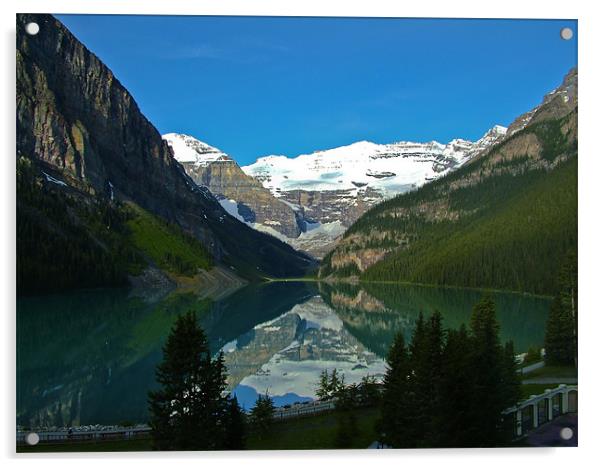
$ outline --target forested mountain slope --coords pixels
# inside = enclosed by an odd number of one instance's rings
[[[18,167],[17,216],[18,232],[17,265],[20,291],[47,290],[120,284],[137,268],[140,261],[164,268],[187,270],[209,268],[213,263],[227,266],[248,279],[270,276],[296,276],[304,274],[313,264],[312,260],[276,239],[252,229],[230,216],[208,190],[199,187],[188,177],[159,133],[140,111],[131,94],[121,85],[112,72],[51,15],[19,14],[17,18],[17,153]],[[155,239],[154,244],[167,242],[176,248],[171,252],[143,248],[149,236]],[[33,36],[25,34],[25,23],[38,22],[41,31]]]
[[[416,190],[380,204],[361,217],[347,232],[337,248],[325,258],[320,273],[320,277],[343,278],[355,276],[365,280],[396,281],[497,288],[545,294],[553,293],[556,271],[568,251],[577,249],[577,70],[571,70],[560,87],[545,97],[542,104],[513,123],[505,139],[490,150],[457,170]]]

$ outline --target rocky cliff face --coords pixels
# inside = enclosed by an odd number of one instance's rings
[[[341,190],[310,191],[300,190],[280,191],[280,198],[298,207],[304,218],[316,223],[327,224],[339,222],[344,226],[348,227],[373,205],[384,199],[382,193],[367,186],[364,190],[359,191],[353,189]]]
[[[290,275],[302,274],[312,262],[274,238],[255,231],[228,215],[209,190],[194,183],[175,159],[171,149],[154,127],[142,114],[133,98],[105,65],[70,33],[60,22],[50,15],[20,14],[17,18],[17,155],[30,158],[59,182],[93,196],[132,201],[147,210],[179,226],[203,242],[216,258],[247,274]],[[24,25],[30,22],[38,23],[41,31],[32,37],[24,32]]]
[[[232,158],[218,149],[187,135],[172,133],[163,136],[174,150],[176,158],[196,183],[210,189],[229,213],[257,229],[271,234],[300,250],[321,258],[333,248],[345,229],[351,225],[363,214],[379,202],[438,178],[456,169],[494,145],[504,137],[506,129],[496,125],[476,142],[456,139],[444,145],[437,142],[422,143],[404,142],[381,145],[363,141],[346,146],[290,158],[283,156],[269,156],[261,158],[255,163],[241,169]]]
[[[270,226],[278,232],[289,238],[297,238],[302,231],[295,211],[288,205],[279,200],[257,180],[245,174],[233,159],[219,150],[201,142],[190,136],[171,133],[162,136],[173,149],[176,159],[180,161],[186,172],[198,185],[207,187],[218,199],[235,200],[237,214],[243,218],[244,222],[252,224],[256,223]]]
[[[530,111],[518,117],[508,128],[507,138],[529,125],[548,119],[557,119],[566,115],[575,110],[578,104],[578,70],[575,68],[570,70],[564,78],[562,84],[553,91],[544,96],[542,103]]]
[[[495,145],[505,136],[506,128],[496,125],[476,142],[455,139],[446,144],[435,142],[420,143],[403,141],[389,144],[377,144],[366,141],[357,142],[350,145],[289,158],[284,156],[269,156],[260,158],[253,164],[242,168],[244,172],[262,183],[277,199],[286,201],[296,211],[297,215],[308,223],[331,229],[336,235],[323,237],[317,245],[306,250],[319,257],[332,250],[341,236],[340,230],[329,227],[337,225],[346,228],[350,226],[372,207],[385,200],[418,187],[455,170]],[[288,242],[297,247],[306,244],[303,233],[298,239]]]
[[[19,15],[17,23],[17,120],[17,147],[20,154],[37,159],[56,169],[62,176],[93,194],[109,194],[111,184],[115,195],[136,199],[143,207],[171,217],[176,211],[172,208],[176,198],[193,201],[195,196],[187,186],[181,182],[180,168],[152,125],[140,112],[132,97],[111,72],[54,18],[46,15]],[[32,37],[23,32],[24,23],[35,20],[40,26],[40,33]]]

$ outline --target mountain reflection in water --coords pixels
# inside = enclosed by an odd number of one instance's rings
[[[275,319],[260,324],[224,347],[226,365],[230,372],[228,382],[243,406],[248,409],[252,407],[258,395],[268,393],[278,397],[276,405],[311,399],[315,396],[317,379],[322,371],[335,369],[344,375],[346,383],[359,383],[362,377],[368,374],[383,377],[385,370],[384,361],[368,349],[345,329],[344,323],[320,296],[314,296]]]
[[[19,299],[17,305],[17,415],[20,426],[41,427],[147,421],[147,392],[154,387],[155,367],[162,357],[162,346],[177,315],[191,309],[196,310],[214,352],[223,349],[229,374],[227,383],[247,408],[251,408],[258,393],[268,392],[278,405],[313,399],[320,371],[336,369],[344,373],[346,383],[357,382],[366,374],[381,375],[385,370],[384,357],[395,333],[400,330],[409,338],[419,313],[442,312],[445,326],[455,327],[468,322],[472,306],[482,297],[482,291],[382,284],[342,285],[335,286],[308,282],[276,282],[246,287],[218,302],[211,303],[192,294],[173,294],[157,303],[149,303],[129,296],[126,290],[97,290]],[[549,300],[508,293],[494,293],[502,339],[513,339],[517,351],[524,352],[531,346],[542,346]]]

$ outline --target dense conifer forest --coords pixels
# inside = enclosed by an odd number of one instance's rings
[[[396,448],[471,447],[490,447],[507,445],[511,439],[511,432],[503,422],[501,414],[504,409],[517,403],[520,397],[520,385],[512,342],[501,343],[494,302],[486,298],[474,306],[469,327],[461,326],[458,330],[443,329],[441,315],[436,312],[428,319],[419,318],[410,341],[407,345],[402,333],[397,335],[389,351],[387,362],[388,369],[384,381],[382,412],[379,430],[382,434],[382,442]]]
[[[425,185],[419,189],[380,204],[361,217],[345,234],[345,238],[362,236],[361,246],[343,242],[338,248],[325,257],[320,276],[348,277],[354,275],[369,281],[397,281],[504,289],[551,295],[555,290],[555,274],[567,252],[577,243],[577,169],[576,142],[567,137],[562,130],[569,117],[537,123],[510,137],[502,146],[509,144],[518,136],[535,135],[541,144],[540,162],[530,161],[527,156],[508,159],[502,158],[493,165],[489,163],[496,151],[472,162],[443,178]],[[333,266],[332,257],[337,254],[353,254],[359,249],[372,249],[388,250],[384,258],[361,272],[354,262]]]
[[[168,223],[133,205],[110,201],[100,197],[91,197],[70,188],[65,188],[40,177],[40,171],[29,159],[21,158],[17,164],[17,288],[20,295],[54,292],[69,289],[128,285],[127,274],[139,274],[150,263],[175,274],[192,276],[199,269],[208,269],[212,263],[211,257],[203,245],[174,225]]]

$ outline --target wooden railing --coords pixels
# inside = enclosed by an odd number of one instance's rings
[[[564,414],[577,412],[577,405],[578,385],[572,385],[560,384],[557,388],[551,389],[546,389],[543,394],[533,395],[522,401],[514,407],[508,409],[503,413],[505,421],[515,437],[520,438],[542,425]]]
[[[577,385],[568,385],[562,384],[554,389],[546,389],[544,393],[531,396],[515,406],[504,411],[504,418],[512,430],[515,437],[522,437],[539,426],[550,421],[563,414],[577,411]],[[139,425],[134,427],[102,427],[86,429],[77,428],[70,430],[64,429],[45,431],[35,431],[41,443],[64,442],[79,442],[102,441],[120,439],[131,439],[150,436],[151,428],[147,425]],[[278,421],[299,417],[308,416],[335,409],[336,399],[332,399],[325,401],[316,401],[292,404],[291,406],[275,408],[274,419]],[[30,431],[17,431],[17,444],[25,444],[25,438]]]
[[[39,442],[44,443],[79,442],[102,441],[120,439],[131,439],[149,436],[151,429],[148,425],[139,425],[134,427],[109,427],[105,426],[87,429],[75,428],[70,432],[67,428],[54,430],[33,430],[39,437]],[[335,409],[335,400],[328,401],[315,401],[303,403],[297,403],[287,407],[279,407],[275,409],[274,415],[274,419],[278,421],[297,417],[308,416]],[[26,436],[32,431],[17,431],[17,444],[26,444]]]

